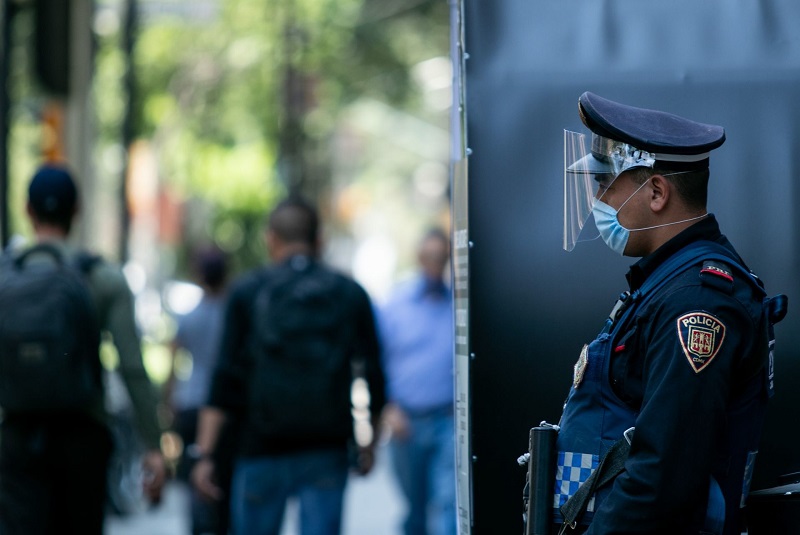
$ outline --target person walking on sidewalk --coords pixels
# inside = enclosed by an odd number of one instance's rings
[[[424,236],[418,250],[419,274],[413,279],[398,286],[380,311],[379,320],[384,365],[387,378],[388,404],[384,411],[384,424],[390,432],[390,457],[408,508],[403,528],[404,535],[456,535],[456,489],[454,436],[453,317],[451,292],[443,280],[449,257],[449,239],[443,231],[434,228]]]
[[[66,242],[79,207],[77,186],[66,168],[48,165],[37,170],[28,189],[27,214],[35,232],[36,244],[17,254],[7,252],[0,267],[0,337],[3,376],[0,380],[0,403],[4,412],[0,432],[0,532],[4,535],[36,535],[70,533],[102,534],[107,495],[107,469],[113,446],[106,418],[99,354],[100,331],[110,332],[119,355],[119,369],[136,412],[139,434],[148,449],[143,459],[144,491],[149,500],[159,501],[165,478],[165,464],[159,448],[160,430],[156,414],[157,396],[143,365],[135,322],[133,297],[121,271],[98,257],[79,250]]]
[[[195,440],[199,410],[207,399],[212,374],[215,368],[223,323],[224,308],[226,299],[228,262],[225,253],[214,247],[206,247],[193,254],[193,266],[196,278],[203,292],[202,298],[195,308],[186,314],[178,317],[176,334],[171,344],[173,364],[164,395],[167,403],[173,414],[173,428],[183,441],[184,449],[176,470],[176,479],[188,483],[196,452]],[[200,496],[196,489],[191,488],[189,510],[192,535],[226,535],[228,531],[228,504],[221,501],[210,501]],[[223,490],[229,488],[232,443],[217,449],[216,462],[218,481]],[[191,371],[188,377],[181,377],[175,372],[179,351],[186,351],[191,356]]]
[[[244,418],[230,496],[233,535],[277,535],[280,531],[287,499],[292,496],[299,498],[302,535],[339,535],[341,526],[344,492],[351,460],[354,424],[350,397],[355,368],[369,384],[370,409],[375,427],[384,404],[384,383],[371,303],[365,291],[355,282],[319,262],[319,224],[316,210],[303,199],[289,198],[278,204],[268,218],[266,241],[273,265],[255,270],[233,284],[226,310],[221,350],[207,406],[201,410],[197,442],[200,458],[191,476],[198,489],[213,499],[224,498],[215,482],[212,456],[225,420],[237,415]],[[374,440],[359,454],[357,469],[364,474],[372,468]]]

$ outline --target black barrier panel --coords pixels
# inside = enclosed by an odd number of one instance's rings
[[[795,186],[800,162],[800,107],[796,103],[800,82],[800,35],[794,24],[800,17],[800,4],[793,0],[729,1],[584,0],[552,1],[538,0],[464,0],[466,64],[467,144],[472,151],[469,161],[470,316],[472,441],[473,463],[473,528],[477,534],[518,533],[522,530],[522,489],[525,473],[514,460],[527,449],[528,430],[542,420],[557,421],[571,381],[572,367],[583,344],[593,338],[620,292],[626,288],[625,273],[633,260],[619,257],[598,240],[579,244],[571,254],[562,250],[563,129],[578,130],[577,99],[584,90],[639,107],[660,109],[726,128],[728,141],[711,156],[710,209],[751,267],[765,280],[770,293],[785,293],[800,303],[798,254],[800,187]],[[754,489],[772,486],[780,473],[800,470],[800,433],[795,416],[800,405],[800,312],[791,310],[777,330],[776,392],[756,469]]]

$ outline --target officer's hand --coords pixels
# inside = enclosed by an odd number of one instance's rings
[[[208,458],[201,458],[196,463],[192,470],[190,477],[191,481],[198,492],[203,498],[209,501],[218,501],[222,499],[224,495],[222,490],[214,481],[214,464],[212,460]]]
[[[411,428],[409,419],[405,412],[398,406],[394,404],[387,404],[383,411],[382,417],[384,426],[390,433],[392,438],[399,440],[405,440],[409,438],[411,432]]]
[[[145,453],[142,461],[143,477],[143,492],[148,501],[153,504],[157,504],[161,502],[163,488],[167,478],[166,464],[163,456],[160,450],[152,449]]]

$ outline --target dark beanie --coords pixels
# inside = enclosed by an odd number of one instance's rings
[[[77,200],[77,189],[72,177],[66,169],[50,165],[44,165],[36,172],[30,183],[28,193],[28,200],[31,207],[38,216],[48,219],[68,219],[74,212]]]

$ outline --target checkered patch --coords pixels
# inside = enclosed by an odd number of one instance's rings
[[[555,509],[560,508],[577,491],[581,484],[585,482],[597,467],[599,463],[599,456],[597,455],[559,451],[557,459],[554,504]],[[588,512],[594,512],[594,497],[592,497],[589,502],[587,509]]]

